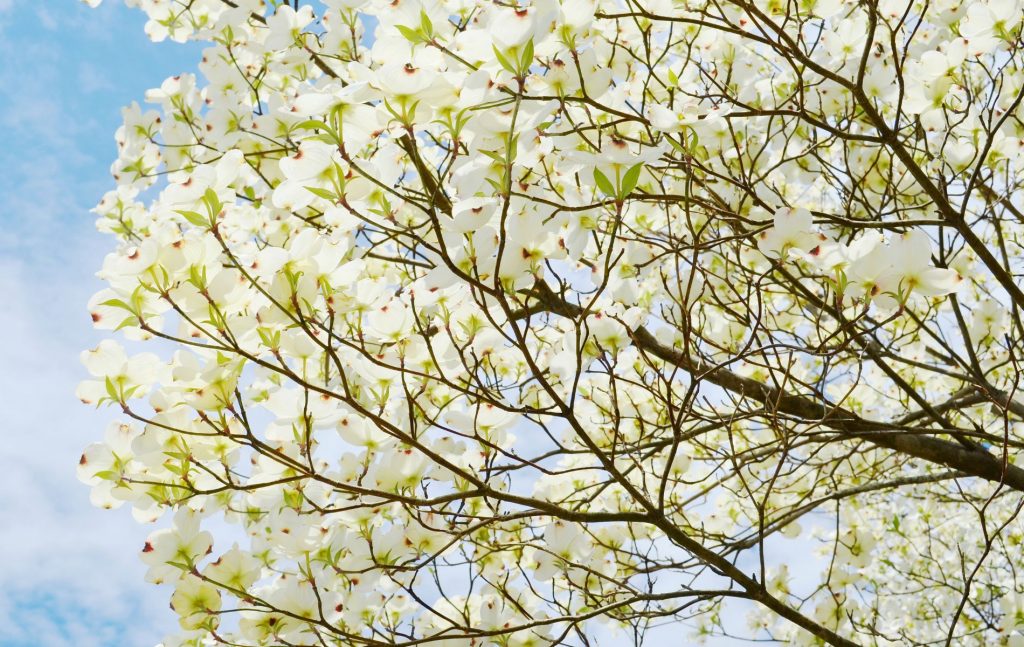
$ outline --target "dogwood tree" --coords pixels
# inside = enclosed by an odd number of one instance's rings
[[[1024,208],[1024,48],[1021,6],[1012,0],[535,0],[532,4],[481,0],[126,0],[147,13],[150,38],[207,42],[197,73],[169,78],[124,112],[112,189],[97,206],[98,227],[115,241],[98,274],[108,284],[89,304],[93,322],[112,337],[82,356],[90,375],[77,392],[83,402],[123,410],[123,418],[83,454],[78,470],[98,506],[129,505],[139,521],[163,521],[140,550],[151,582],[166,584],[182,630],[163,645],[532,645],[642,642],[652,629],[670,625],[677,640],[724,635],[805,645],[1024,644],[1024,486],[1021,382]]]

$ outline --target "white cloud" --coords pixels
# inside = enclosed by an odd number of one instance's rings
[[[44,6],[42,4],[36,8],[36,15],[41,25],[46,29],[50,31],[54,31],[59,27],[59,23],[56,17]]]
[[[12,259],[0,260],[0,294],[4,294],[4,306],[0,311],[0,360],[0,392],[7,403],[0,454],[0,520],[0,556],[0,630],[4,645],[96,646],[153,642],[159,637],[156,627],[169,628],[169,616],[162,613],[167,594],[143,582],[137,551],[150,529],[135,524],[126,510],[112,513],[89,508],[87,489],[74,479],[74,467],[83,446],[99,435],[103,416],[89,415],[73,397],[73,387],[82,375],[75,358],[79,349],[90,342],[88,334],[68,334],[69,329],[86,331],[83,298],[91,289],[88,280],[72,283],[56,281],[51,273]],[[78,254],[67,254],[64,260],[73,268],[89,261]],[[68,325],[68,314],[82,310],[82,327]]]
[[[19,88],[0,101],[0,127],[9,137],[0,154],[0,215],[0,396],[4,415],[0,433],[0,634],[2,647],[113,647],[154,644],[177,624],[167,606],[168,592],[145,583],[137,551],[153,528],[136,525],[127,509],[111,512],[91,508],[87,488],[75,480],[75,466],[84,446],[102,437],[108,414],[89,411],[74,398],[74,387],[84,375],[77,358],[80,350],[95,345],[98,337],[91,329],[84,303],[99,286],[93,276],[111,242],[97,236],[88,210],[106,188],[106,165],[115,150],[112,138],[117,112],[107,106],[103,117],[96,115],[97,98],[83,99],[90,63],[80,54],[90,42],[89,29],[74,27],[88,13],[101,22],[128,15],[122,7],[93,11],[71,2],[52,3],[45,17],[34,11],[36,2],[0,0],[0,86]],[[60,41],[47,42],[40,34],[52,17],[63,34]]]
[[[105,90],[109,90],[114,87],[111,81],[104,72],[89,62],[84,62],[79,65],[78,72],[78,78],[79,88],[86,93],[90,93]]]

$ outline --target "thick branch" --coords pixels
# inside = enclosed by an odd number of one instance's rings
[[[892,430],[892,425],[864,419],[851,411],[838,407],[829,407],[818,402],[737,374],[723,367],[712,367],[692,358],[676,349],[662,344],[645,327],[640,327],[632,332],[633,342],[645,352],[685,370],[695,377],[716,385],[728,391],[761,403],[769,410],[783,413],[799,418],[808,423],[824,424],[850,438],[863,439],[875,445],[994,482],[1000,482],[1019,491],[1024,491],[1024,469],[1004,463],[1000,458],[981,449],[973,450],[952,442],[931,436]],[[551,311],[564,316],[576,318],[583,312],[581,307],[562,301],[546,284],[539,283],[533,294]]]

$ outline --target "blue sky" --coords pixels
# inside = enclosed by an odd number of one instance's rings
[[[83,446],[101,438],[109,413],[88,410],[77,402],[72,392],[84,373],[77,359],[79,351],[94,346],[101,337],[90,329],[85,303],[99,285],[93,275],[113,242],[95,232],[89,210],[113,183],[107,171],[116,153],[112,135],[120,123],[120,109],[172,74],[194,69],[199,48],[168,43],[154,46],[143,34],[144,15],[113,0],[92,11],[75,0],[0,0],[0,131],[5,136],[0,151],[0,329],[0,389],[5,413],[0,450],[0,642],[5,647],[81,647],[153,645],[176,624],[167,604],[167,592],[145,583],[137,552],[152,528],[135,524],[126,508],[113,513],[90,508],[87,488],[75,481],[74,468]]]

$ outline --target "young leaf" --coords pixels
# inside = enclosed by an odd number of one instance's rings
[[[207,188],[204,194],[203,201],[208,207],[211,223],[221,211],[223,206],[216,192],[211,188]]]
[[[520,61],[519,76],[524,76],[528,73],[529,69],[533,62],[534,56],[534,42],[532,38],[526,43]]]
[[[502,68],[514,75],[518,72],[509,61],[502,53],[497,46],[492,45],[492,48],[497,59]]]
[[[614,196],[616,193],[614,186],[605,174],[595,167],[593,172],[593,176],[597,187],[602,193],[608,196]]]
[[[306,186],[305,189],[310,192],[319,197],[333,202],[337,200],[337,195],[333,192],[329,190],[317,187],[310,186]]]
[[[643,168],[643,164],[639,163],[630,168],[624,175],[619,195],[620,199],[623,199],[629,195],[637,186]]]
[[[421,30],[416,30],[404,25],[395,25],[395,26],[405,39],[414,44],[424,41]]]
[[[432,39],[433,35],[433,27],[429,17],[424,10],[421,9],[420,16],[420,23],[424,41]]]
[[[177,213],[185,218],[190,223],[198,227],[205,227],[209,226],[210,222],[208,218],[194,211],[176,210]]]

